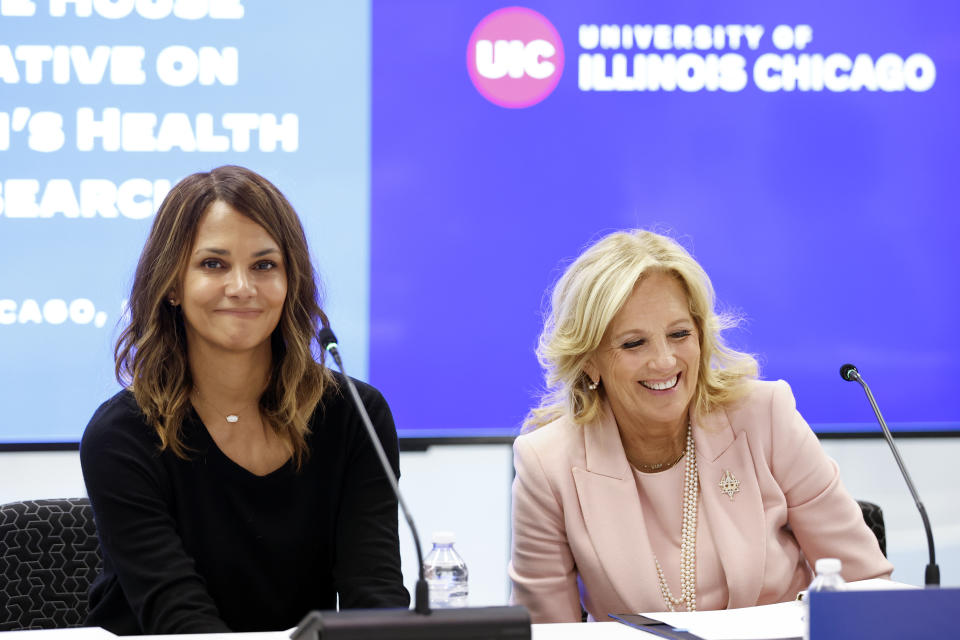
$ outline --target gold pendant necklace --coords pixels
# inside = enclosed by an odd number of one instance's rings
[[[636,463],[635,465],[638,470],[652,472],[670,469],[674,466],[683,458],[686,453],[686,449],[684,449],[674,461],[667,463],[648,464]]]
[[[196,387],[192,388],[196,394],[198,399],[212,408],[230,424],[239,422],[239,414],[233,413],[225,414],[211,403],[205,399]]]

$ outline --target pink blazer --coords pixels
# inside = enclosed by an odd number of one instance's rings
[[[693,422],[701,493],[699,518],[709,521],[729,591],[728,609],[790,600],[810,582],[810,568],[820,556],[841,558],[845,580],[888,577],[893,568],[882,554],[876,539],[863,520],[861,510],[842,484],[836,463],[825,454],[811,429],[796,410],[794,397],[786,382],[755,382],[745,399]],[[513,487],[513,541],[509,573],[513,583],[512,601],[528,608],[534,623],[581,621],[581,604],[594,620],[607,620],[607,614],[664,610],[636,483],[610,409],[595,423],[579,426],[564,418],[517,438],[514,447],[516,476]],[[719,488],[720,477],[728,469],[740,482],[740,491],[732,502]]]

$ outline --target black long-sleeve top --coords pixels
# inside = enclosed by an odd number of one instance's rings
[[[397,503],[359,417],[345,393],[332,388],[310,419],[309,456],[298,471],[292,462],[265,476],[255,476],[222,453],[192,409],[183,426],[183,440],[191,452],[187,461],[159,448],[159,437],[144,418],[131,392],[122,391],[99,407],[86,429],[79,450],[84,478],[94,513],[105,566],[91,588],[88,623],[122,635],[277,630],[293,627],[311,609],[334,609],[338,594],[340,608],[407,607],[410,599],[402,583],[397,530]],[[399,474],[398,443],[392,415],[379,391],[358,381],[358,389],[398,478]]]

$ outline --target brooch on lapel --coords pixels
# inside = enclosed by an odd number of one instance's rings
[[[724,470],[723,474],[720,480],[719,485],[721,492],[728,496],[731,501],[734,501],[734,495],[740,491],[740,481],[734,476],[732,472],[728,470]]]

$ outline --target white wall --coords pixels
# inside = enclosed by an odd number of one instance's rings
[[[406,452],[401,454],[401,488],[420,534],[424,557],[430,551],[432,531],[451,530],[458,536],[455,546],[468,565],[470,588],[469,604],[479,606],[505,604],[510,591],[505,570],[509,559],[510,511],[509,502],[512,479],[512,448],[505,445],[446,445],[431,448],[424,452]],[[400,542],[405,583],[412,594],[417,574],[417,562],[412,539],[402,518],[400,528]]]
[[[929,556],[921,518],[888,446],[883,439],[865,440],[823,440],[824,449],[839,463],[843,480],[851,494],[857,498],[877,503],[883,508],[886,528],[888,557],[895,567],[893,578],[901,582],[923,586],[924,570]],[[897,444],[905,464],[916,486],[933,528],[937,563],[941,571],[941,581],[943,586],[960,586],[960,483],[956,471],[960,455],[960,438],[898,439]]]
[[[429,550],[431,531],[450,528],[458,535],[457,546],[470,568],[471,605],[505,604],[508,593],[506,570],[509,552],[509,494],[512,471],[511,449],[504,445],[444,445],[421,452],[401,453],[401,485],[422,537],[424,553]],[[888,555],[896,568],[892,577],[906,583],[922,585],[927,553],[921,521],[885,441],[880,440],[828,440],[823,443],[828,453],[838,461],[845,484],[854,496],[881,504],[886,518]],[[944,586],[960,586],[960,483],[954,469],[960,459],[960,438],[901,439],[898,443],[934,527],[938,561]],[[21,499],[85,495],[76,452],[48,452],[44,453],[0,453],[0,503]],[[412,592],[416,561],[410,536],[401,520],[401,548],[405,581]]]

